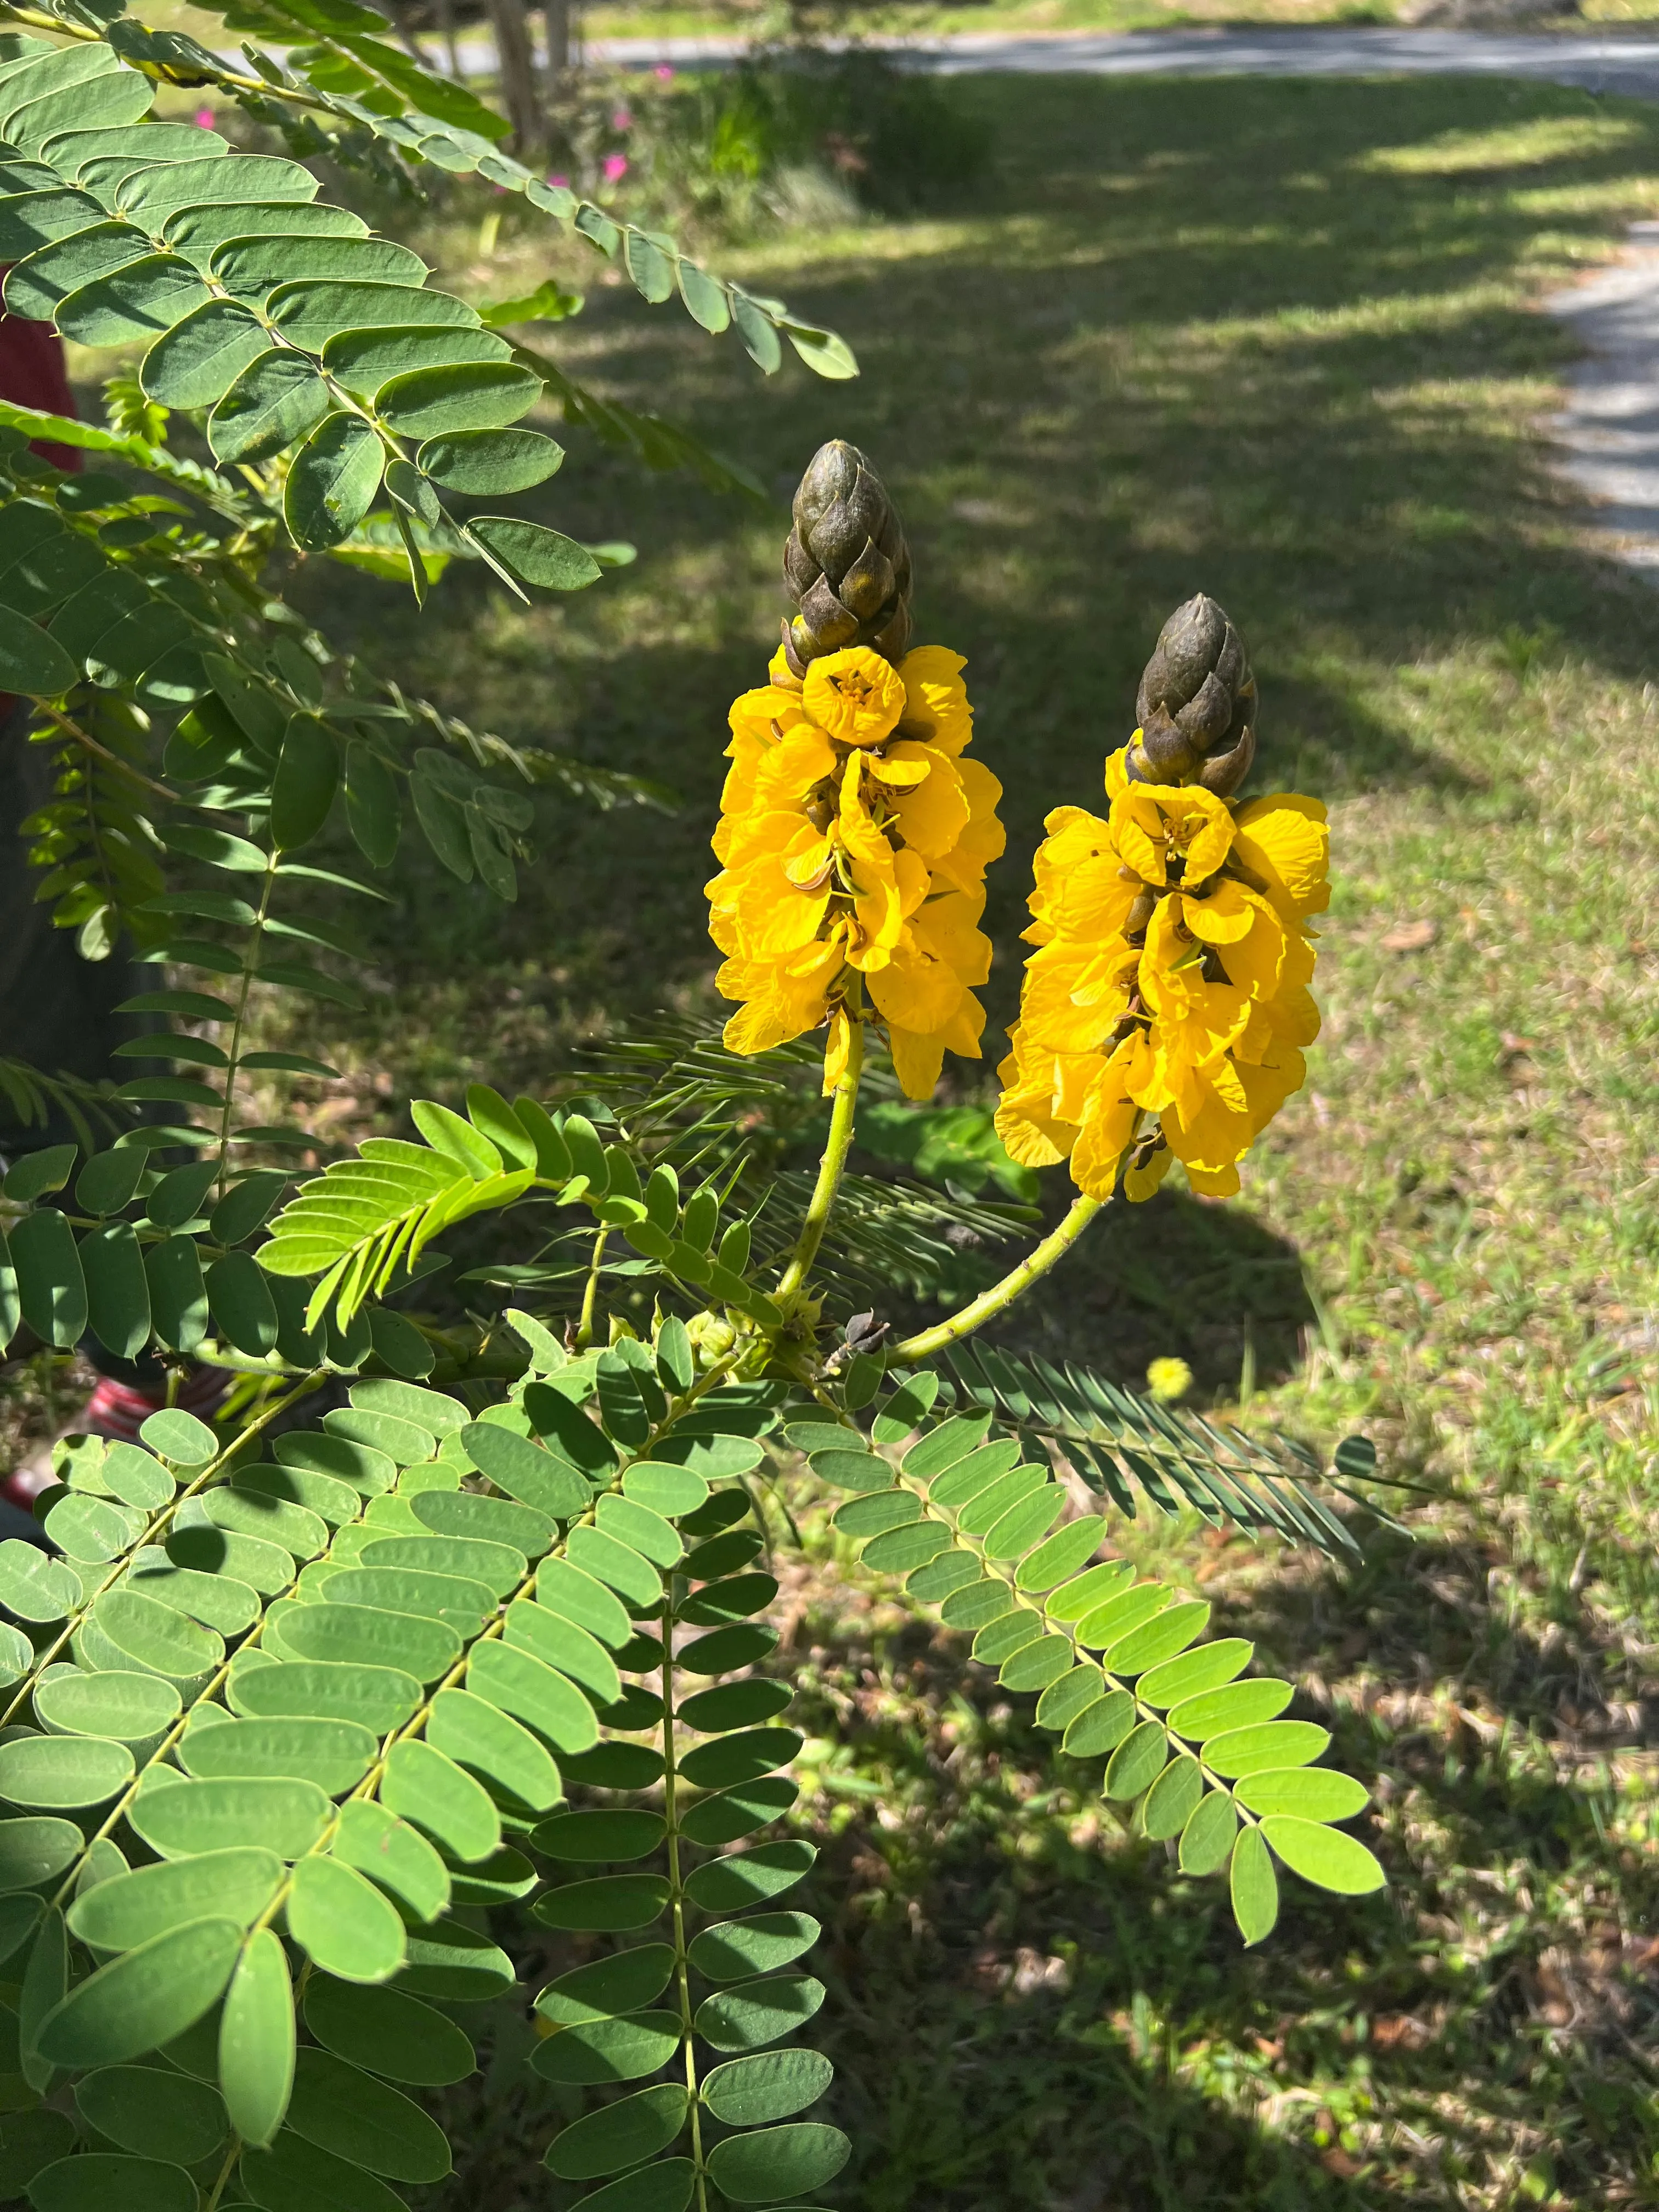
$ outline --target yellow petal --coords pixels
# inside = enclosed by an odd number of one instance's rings
[[[938,1036],[919,1035],[897,1025],[890,1027],[890,1040],[895,1072],[903,1093],[913,1100],[924,1101],[931,1097],[941,1073],[944,1044]]]
[[[1293,919],[1324,910],[1328,904],[1328,831],[1323,803],[1299,793],[1278,793],[1252,800],[1240,809],[1236,817],[1234,849],[1237,860],[1282,913]]]
[[[904,720],[927,730],[929,742],[954,757],[972,740],[972,712],[960,674],[966,664],[963,657],[942,647],[919,647],[907,654],[898,668],[905,690]]]
[[[1130,1203],[1140,1203],[1151,1198],[1164,1180],[1173,1162],[1174,1155],[1165,1144],[1154,1151],[1144,1166],[1130,1165],[1126,1171],[1123,1182],[1124,1195]]]

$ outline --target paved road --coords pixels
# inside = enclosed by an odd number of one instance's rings
[[[916,66],[945,74],[989,72],[1329,77],[1456,74],[1555,82],[1597,93],[1659,99],[1659,40],[1623,35],[1563,37],[1358,27],[1312,29],[1233,28],[1037,36],[966,33],[936,40],[886,40]],[[1587,353],[1568,376],[1567,407],[1552,420],[1564,473],[1595,501],[1594,526],[1609,553],[1659,582],[1659,222],[1634,225],[1630,252],[1618,264],[1544,303],[1580,336]],[[744,41],[714,38],[593,41],[586,58],[624,67],[718,63],[738,57]],[[462,62],[470,73],[487,69],[494,53],[487,40],[463,41]]]
[[[960,33],[933,41],[910,39],[873,41],[907,56],[915,65],[949,75],[976,72],[1082,73],[1106,76],[1241,74],[1309,76],[1463,74],[1540,80],[1639,96],[1659,97],[1659,38],[1516,35],[1358,27],[1308,30],[1260,28],[1010,36],[988,33]],[[741,39],[710,37],[601,40],[586,46],[587,59],[626,67],[718,63],[735,58],[746,49]],[[471,72],[488,67],[494,52],[487,38],[461,41],[462,64]]]

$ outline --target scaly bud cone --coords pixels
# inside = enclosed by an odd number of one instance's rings
[[[1165,623],[1139,684],[1136,710],[1141,736],[1130,748],[1127,766],[1131,781],[1166,784],[1200,783],[1222,799],[1235,793],[1252,764],[1255,748],[1256,687],[1243,642],[1222,607],[1201,592],[1180,607]]]
[[[793,502],[793,526],[783,555],[784,578],[800,611],[783,628],[786,659],[797,678],[817,656],[855,646],[867,647],[896,665],[908,648],[911,627],[908,603],[911,580],[908,549],[894,504],[868,460],[855,447],[838,439],[823,445],[805,473]]]

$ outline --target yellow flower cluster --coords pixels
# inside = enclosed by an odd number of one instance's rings
[[[708,885],[711,935],[726,957],[716,982],[723,996],[744,1002],[723,1032],[729,1049],[757,1054],[830,1020],[826,1091],[845,1066],[852,1020],[863,1018],[863,992],[888,1027],[896,1072],[907,1096],[927,1098],[939,1079],[945,1048],[977,1059],[985,1014],[972,990],[988,975],[991,946],[979,929],[986,866],[1002,852],[1006,837],[995,811],[1001,786],[982,764],[962,757],[973,733],[959,656],[938,647],[915,649],[896,667],[864,647],[815,658],[798,684],[778,653],[769,685],[740,696],[731,709],[730,768],[714,847],[723,872]]]
[[[1130,782],[1122,752],[1107,763],[1108,818],[1067,806],[1051,813],[1036,860],[1030,958],[1012,1052],[999,1071],[1004,1090],[996,1127],[1013,1158],[1033,1167],[1069,1158],[1073,1180],[1088,1196],[1106,1199],[1122,1176],[1130,1200],[1148,1197],[1178,1156],[1195,1191],[1224,1197],[1238,1190],[1237,1162],[1306,1074],[1301,1048],[1317,1036],[1320,1018],[1309,989],[1316,959],[1305,919],[1328,905],[1328,832],[1322,803],[1293,793],[1229,803],[1200,787]]]

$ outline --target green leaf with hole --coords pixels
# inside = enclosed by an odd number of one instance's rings
[[[265,1927],[252,1934],[237,1963],[222,2013],[218,2048],[218,2078],[231,2121],[242,2141],[263,2148],[273,2141],[286,2113],[294,2076],[295,2046],[293,1993],[284,1947],[273,1930]]]
[[[1265,1939],[1276,1923],[1279,1909],[1279,1888],[1271,1858],[1260,1827],[1247,1826],[1239,1832],[1231,1856],[1231,1889],[1234,1916],[1248,1948]]]
[[[329,416],[316,427],[294,459],[283,491],[283,515],[291,538],[302,551],[321,551],[349,538],[367,515],[380,487],[386,455],[380,436],[360,416],[341,412]]]
[[[183,2033],[216,2002],[228,1983],[241,1948],[242,1932],[233,1920],[206,1917],[162,1935],[112,1960],[76,1985],[42,2022],[37,2043],[41,2056],[55,2065],[79,2069],[116,2063],[141,2056]]]
[[[634,2166],[666,2148],[683,2130],[689,2108],[689,2096],[684,2084],[665,2084],[633,2094],[584,2117],[558,2132],[543,2161],[553,2173],[568,2179],[592,2179]]]
[[[214,409],[207,425],[208,441],[217,460],[252,464],[273,457],[304,436],[329,413],[332,402],[329,389],[311,362],[290,349],[263,351],[238,374]]]

